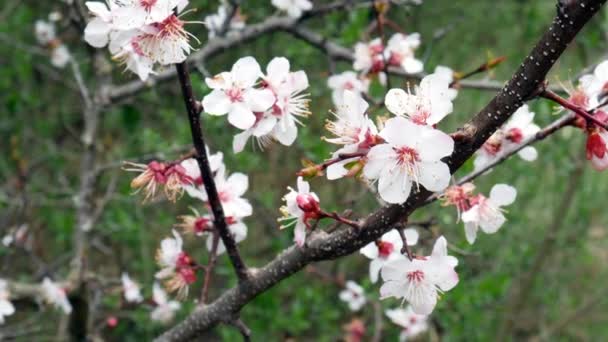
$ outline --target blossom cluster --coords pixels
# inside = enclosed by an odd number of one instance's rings
[[[88,9],[94,17],[85,28],[84,37],[87,43],[94,47],[99,48],[107,46],[114,59],[121,61],[127,69],[138,75],[141,80],[147,80],[150,75],[155,73],[155,65],[167,65],[184,62],[192,48],[189,42],[191,35],[183,28],[186,23],[175,13],[180,13],[188,5],[188,0],[146,0],[130,1],[108,0],[107,3],[89,1],[85,3]]]
[[[203,98],[202,103],[205,112],[211,115],[228,115],[228,122],[235,127],[244,131],[235,136],[233,142],[233,150],[237,153],[243,150],[249,138],[253,136],[258,140],[260,147],[264,147],[272,141],[277,141],[286,146],[292,145],[297,136],[299,119],[309,115],[307,94],[303,93],[309,86],[308,79],[304,71],[290,71],[290,63],[285,57],[276,57],[269,62],[264,75],[257,61],[252,57],[245,57],[238,60],[233,66],[230,72],[223,72],[205,80],[207,85],[213,90]]]
[[[363,177],[371,181],[378,181],[378,192],[383,200],[390,203],[402,203],[407,199],[413,186],[423,185],[428,191],[443,191],[449,185],[450,173],[449,168],[441,159],[452,154],[454,142],[450,136],[435,128],[436,124],[452,111],[453,94],[450,90],[449,80],[443,75],[434,73],[425,77],[413,92],[400,89],[390,89],[385,98],[386,108],[396,116],[386,120],[380,131],[367,114],[368,104],[358,93],[346,89],[341,96],[342,101],[335,114],[336,120],[328,123],[326,127],[335,137],[325,141],[344,146],[335,152],[332,157],[337,160],[327,168],[327,179],[334,179],[357,174],[362,167]]]

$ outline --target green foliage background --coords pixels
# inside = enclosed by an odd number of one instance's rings
[[[440,337],[446,341],[481,341],[497,339],[521,279],[541,257],[541,267],[532,273],[533,280],[516,315],[515,327],[509,330],[506,339],[577,340],[600,341],[608,337],[606,290],[607,239],[606,177],[587,166],[567,211],[558,209],[576,165],[584,159],[584,136],[571,127],[538,144],[539,158],[532,164],[515,157],[475,183],[486,194],[493,185],[502,181],[518,188],[518,201],[508,208],[508,222],[496,235],[481,235],[474,247],[467,244],[453,208],[443,208],[437,203],[418,211],[413,219],[438,219],[431,232],[423,231],[424,252],[439,233],[445,235],[455,248],[452,253],[459,258],[460,285],[443,296],[433,315],[434,332],[421,337],[421,341]],[[46,58],[33,53],[26,47],[36,45],[33,29],[35,19],[45,19],[51,10],[65,11],[65,4],[58,1],[5,1],[0,12],[0,137],[0,233],[26,222],[36,239],[35,251],[46,264],[59,260],[52,274],[60,278],[67,272],[70,247],[75,221],[73,202],[78,185],[79,133],[82,126],[82,105],[69,70],[54,69]],[[142,161],[152,153],[163,159],[178,158],[180,148],[189,144],[190,135],[178,84],[173,80],[104,111],[98,145],[100,164],[107,165],[97,191],[100,198],[113,177],[117,177],[117,189],[90,238],[94,247],[90,267],[106,277],[116,279],[124,269],[145,285],[148,296],[155,271],[154,254],[160,240],[169,234],[177,215],[185,214],[195,202],[184,196],[176,205],[165,202],[142,205],[140,196],[132,196],[129,184],[132,175],[120,170],[120,160]],[[231,138],[236,132],[223,117],[204,116],[204,128],[213,151],[223,150],[228,169],[250,175],[250,188],[246,196],[253,202],[255,215],[246,220],[250,235],[240,248],[250,266],[261,266],[292,242],[291,231],[279,231],[275,220],[286,186],[293,185],[302,158],[320,162],[335,148],[319,140],[332,103],[327,86],[328,59],[319,51],[285,33],[272,33],[218,55],[204,65],[211,74],[228,69],[239,57],[253,55],[263,67],[274,56],[287,56],[294,70],[304,69],[309,76],[313,112],[291,149],[276,144],[264,151],[250,147],[238,156],[231,152]],[[426,58],[425,69],[428,73],[441,63],[459,71],[469,71],[487,60],[488,56],[507,56],[507,60],[485,77],[506,81],[551,21],[556,1],[425,0],[421,7],[393,7],[388,16],[408,32],[421,32],[423,43],[417,54]],[[355,316],[337,298],[340,289],[306,272],[298,273],[257,298],[242,311],[242,318],[253,331],[254,341],[279,340],[294,336],[297,340],[336,341],[343,335],[342,325],[357,315],[366,322],[368,340],[374,331],[374,310],[371,304]],[[606,51],[606,10],[588,25],[556,65],[549,79],[552,84],[565,84],[585,66],[596,63]],[[148,321],[148,308],[120,309],[119,293],[104,296],[100,324],[106,315],[117,315],[121,321],[115,329],[101,328],[102,336],[110,340],[131,341],[149,340],[167,328]],[[326,208],[340,210],[351,207],[356,216],[364,216],[378,205],[356,180],[348,179],[332,182],[319,178],[311,182]],[[306,26],[343,45],[351,46],[361,38],[372,18],[368,8],[330,15],[307,22]],[[370,298],[377,298],[379,285],[368,282],[368,261],[359,254],[315,266],[322,271],[362,282]],[[0,247],[0,277],[38,282],[43,275],[24,251]],[[487,91],[461,90],[452,115],[440,125],[445,131],[453,131],[485,105],[494,94]],[[56,332],[58,314],[49,309],[18,305],[18,312],[6,325],[14,328],[18,322],[34,316],[41,328],[36,340],[52,339]],[[91,49],[82,42],[82,34],[64,20],[57,30],[88,76],[92,72]],[[217,296],[236,281],[225,256],[220,259],[211,294]],[[244,1],[243,12],[251,24],[274,12],[269,1]],[[547,101],[532,101],[531,106],[541,127],[557,117],[555,110]],[[216,1],[191,0],[191,6],[200,9],[186,18],[197,21],[216,8]],[[233,328],[221,326],[206,338],[230,341],[240,338]],[[207,259],[202,240],[188,239],[186,249],[203,262]],[[193,73],[194,90],[201,98],[207,91],[202,74]],[[385,320],[383,335],[386,340],[396,340],[399,330]],[[117,68],[112,82],[119,85],[136,77]],[[188,27],[205,44],[206,32],[200,24]],[[550,232],[549,249],[539,257],[539,249]],[[433,40],[434,34],[443,28],[449,30],[443,39]],[[391,78],[393,86],[406,86],[406,80]],[[186,304],[178,318],[185,317],[194,304]],[[384,308],[399,306],[396,300],[381,302]],[[338,63],[338,70],[349,70],[351,65]],[[383,90],[376,84],[374,94],[380,98]],[[470,162],[458,174],[464,174],[472,169]],[[19,178],[20,167],[30,171]],[[191,293],[198,293],[199,282]]]

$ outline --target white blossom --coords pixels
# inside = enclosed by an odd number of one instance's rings
[[[299,247],[303,246],[305,241],[307,229],[309,227],[308,220],[315,219],[319,211],[319,198],[315,193],[310,191],[310,187],[308,182],[304,181],[302,177],[298,177],[297,182],[297,190],[288,187],[289,192],[283,198],[285,205],[281,209],[283,217],[278,220],[285,222],[279,229],[283,229],[294,226],[294,240]]]
[[[259,144],[262,148],[274,139],[287,147],[293,144],[297,136],[297,123],[301,124],[298,118],[307,117],[310,113],[308,109],[308,94],[302,93],[309,86],[308,79],[304,71],[290,72],[290,62],[285,57],[275,57],[268,63],[266,75],[263,76],[263,85],[265,89],[271,91],[275,99],[271,107],[266,111],[254,113],[256,117],[254,126],[235,136],[233,142],[233,149],[237,153],[242,151],[249,137],[253,136],[258,139]]]
[[[211,39],[216,37],[218,33],[222,29],[225,22],[228,18],[229,12],[229,8],[225,3],[221,3],[216,13],[206,16],[204,21],[206,26],[208,30],[208,38]],[[237,13],[231,18],[227,28],[228,32],[233,31],[242,30],[245,26],[245,21],[243,17]]]
[[[127,302],[134,303],[138,303],[143,301],[143,296],[142,296],[139,284],[132,280],[126,272],[123,272],[121,276],[121,280],[123,288],[123,295]]]
[[[407,339],[413,338],[428,330],[429,326],[428,321],[428,316],[416,314],[410,305],[405,308],[390,309],[385,311],[386,316],[391,320],[391,322],[401,327],[402,331],[400,335],[400,342],[408,341]]]
[[[371,282],[376,283],[381,269],[387,262],[401,258],[402,255],[401,250],[403,246],[403,242],[398,232],[394,229],[384,234],[379,240],[372,242],[361,248],[360,253],[370,259],[369,274]],[[408,246],[413,246],[417,244],[419,235],[416,229],[408,228],[403,231],[406,238]]]
[[[353,281],[350,280],[346,282],[345,287],[339,294],[340,300],[344,302],[349,306],[350,310],[355,312],[360,310],[365,304],[367,300],[366,299],[364,289],[360,285]]]
[[[42,284],[42,294],[43,298],[47,303],[51,304],[57,308],[59,308],[66,314],[70,314],[72,311],[72,307],[68,299],[66,293],[66,289],[62,288],[48,278],[44,278]]]
[[[472,208],[462,213],[462,219],[465,225],[465,233],[467,240],[470,244],[474,243],[479,227],[487,234],[495,233],[506,221],[501,207],[509,205],[515,201],[517,193],[516,189],[506,184],[496,184],[491,190],[489,199],[480,194],[474,197],[470,200]]]
[[[408,118],[415,123],[422,125],[434,125],[439,122],[453,110],[453,106],[450,93],[449,82],[442,76],[435,74],[431,74],[423,78],[419,85],[415,89],[415,95],[396,88],[389,90],[385,98],[385,105],[389,111],[398,116],[403,116]]]
[[[238,60],[233,66],[231,72],[223,72],[211,78],[206,78],[206,83],[213,91],[204,97],[202,102],[205,112],[212,115],[224,115],[228,114],[228,121],[234,126],[244,130],[253,126],[256,121],[256,117],[255,112],[263,112],[270,108],[275,102],[275,97],[270,89],[253,89],[256,82],[262,75],[260,67],[256,60],[252,57],[245,57]]]
[[[480,170],[484,168],[495,160],[517,148],[528,139],[534,136],[540,129],[533,121],[535,114],[529,110],[528,105],[522,105],[513,115],[508,121],[491,136],[477,152],[474,162],[475,170]],[[521,158],[527,161],[535,161],[538,155],[537,150],[531,146],[527,146],[519,151],[518,154]]]
[[[436,240],[431,256],[411,259],[404,257],[391,261],[384,265],[381,271],[381,275],[384,283],[380,289],[381,299],[393,297],[409,302],[414,312],[421,315],[427,315],[432,312],[441,293],[451,290],[458,282],[458,276],[454,269],[459,264],[455,257],[447,255],[447,242],[443,236]]]
[[[412,33],[407,35],[400,33],[396,33],[388,40],[386,49],[384,52],[385,58],[389,64],[401,67],[406,73],[413,74],[419,73],[423,71],[423,62],[415,58],[414,52],[420,45],[420,33]]]
[[[440,131],[427,126],[417,125],[402,117],[396,117],[388,120],[379,135],[387,142],[372,147],[367,156],[368,160],[363,170],[365,177],[371,180],[378,180],[378,191],[382,199],[390,203],[401,203],[406,201],[409,196],[413,184],[424,186],[427,190],[435,192],[443,190],[448,186],[451,175],[448,166],[441,159],[452,154],[454,143],[450,136]]]

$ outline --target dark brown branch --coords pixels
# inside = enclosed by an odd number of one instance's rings
[[[196,150],[197,154],[195,158],[199,166],[203,183],[214,218],[214,226],[218,232],[240,281],[247,279],[247,268],[239,253],[238,248],[234,239],[227,226],[223,209],[215,183],[206,151],[204,136],[200,123],[200,114],[203,108],[195,99],[193,92],[187,65],[184,63],[176,64],[176,68],[186,107],[191,131],[193,144]]]
[[[608,129],[608,125],[600,120],[592,114],[587,112],[586,109],[579,106],[561,97],[553,92],[548,90],[543,90],[539,96],[552,101],[567,109],[572,111],[576,114],[580,116],[587,121],[595,124],[605,129]]]
[[[233,316],[255,297],[312,262],[333,259],[355,252],[368,243],[375,240],[411,214],[417,208],[423,206],[431,193],[421,188],[412,194],[404,204],[392,205],[380,209],[368,216],[359,230],[348,227],[336,231],[331,234],[320,231],[313,232],[306,248],[291,246],[262,268],[258,270],[246,281],[227,291],[210,305],[195,311],[182,322],[159,337],[157,341],[179,341],[190,340],[202,332],[218,324],[225,317]],[[553,65],[579,31],[596,13],[606,0],[570,1],[566,4],[559,2],[557,14],[550,27],[499,94],[483,109],[459,130],[460,139],[456,142],[454,153],[446,160],[453,174],[486,140],[499,127],[536,91]]]

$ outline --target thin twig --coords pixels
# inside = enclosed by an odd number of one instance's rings
[[[184,63],[176,64],[176,69],[181,87],[190,125],[193,144],[197,152],[196,159],[200,169],[202,181],[205,188],[214,218],[214,225],[220,236],[235,270],[240,281],[247,280],[247,268],[239,253],[236,243],[226,223],[223,209],[210,166],[206,150],[204,137],[200,122],[200,114],[202,111],[202,107],[195,99],[193,92],[187,65]]]

